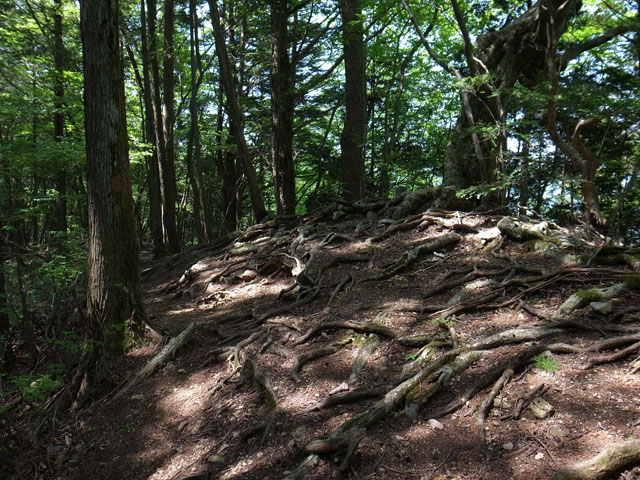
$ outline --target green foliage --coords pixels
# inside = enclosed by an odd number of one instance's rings
[[[537,368],[546,372],[551,373],[555,372],[560,368],[556,360],[553,356],[543,354],[535,357],[535,363]]]
[[[11,377],[10,381],[15,385],[26,401],[35,403],[43,401],[47,395],[60,389],[63,385],[62,380],[54,376],[47,374],[34,375],[30,374],[25,374],[19,376]]]
[[[439,317],[441,318],[432,319],[431,322],[432,323],[437,326],[440,327],[440,326],[445,327],[454,326],[456,322],[452,319],[446,318]]]

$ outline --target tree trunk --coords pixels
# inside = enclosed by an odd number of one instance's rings
[[[460,94],[469,101],[463,101],[463,106],[457,120],[454,132],[446,150],[443,183],[458,188],[466,188],[473,185],[492,182],[505,150],[505,112],[501,107],[505,99],[496,93],[509,88],[517,81],[531,88],[544,78],[546,71],[545,54],[548,43],[546,28],[551,19],[548,9],[542,5],[545,0],[539,0],[533,7],[498,31],[493,31],[477,37],[475,56],[482,61],[474,67],[481,73],[490,73],[493,84],[484,83],[477,86],[464,87]],[[552,17],[555,27],[556,40],[564,33],[569,20],[577,14],[582,2],[578,0],[551,0],[557,13]],[[478,138],[479,150],[469,147],[476,141],[471,137],[475,134]]]
[[[364,176],[364,145],[367,124],[366,111],[367,104],[365,76],[365,66],[366,62],[361,0],[340,0],[342,20],[345,73],[346,110],[343,131],[341,137],[341,155],[340,164],[341,168],[343,196],[345,200],[350,201],[361,199],[363,194]]]
[[[233,133],[238,149],[238,154],[242,163],[244,173],[247,179],[253,212],[256,221],[262,221],[267,215],[263,198],[244,135],[244,124],[242,114],[239,107],[236,90],[234,85],[232,71],[217,4],[217,0],[208,0],[213,27],[216,52],[219,61],[220,79],[225,95],[230,127]]]
[[[295,213],[295,179],[293,159],[293,133],[295,68],[289,56],[290,41],[287,23],[289,14],[287,0],[271,0],[271,108],[272,116],[271,153],[275,192],[276,208],[277,215],[287,215]]]
[[[54,134],[54,141],[61,142],[65,134],[64,117],[64,83],[63,79],[64,71],[64,50],[62,20],[62,0],[55,0],[53,49],[54,65],[53,91],[54,95],[54,113],[53,118]],[[66,169],[64,165],[58,165],[58,171],[55,177],[55,182],[57,193],[55,208],[54,223],[56,230],[66,232],[67,228],[67,203],[66,199],[67,189]]]
[[[88,328],[92,343],[92,363],[99,363],[104,356],[122,353],[137,339],[143,335],[145,318],[139,285],[138,254],[128,154],[128,141],[125,111],[124,80],[120,51],[118,2],[111,0],[82,0],[81,5],[81,27],[83,51],[85,118],[89,222],[88,243]]]
[[[159,176],[157,148],[153,148],[151,154],[146,156],[151,235],[155,254],[158,255],[164,252],[164,247]],[[143,92],[145,116],[145,141],[153,145],[157,145],[155,141],[154,124],[155,124],[151,84],[152,70],[151,66],[147,33],[147,24],[145,0],[140,0],[141,37],[143,81]]]
[[[190,12],[190,53],[191,69],[191,95],[189,103],[190,121],[190,128],[185,162],[187,167],[187,174],[193,195],[193,222],[195,234],[199,243],[206,243],[208,239],[204,226],[201,186],[199,186],[194,159],[194,152],[200,140],[199,135],[199,128],[198,117],[199,111],[197,98],[198,90],[198,78],[199,70],[196,57],[196,43],[197,13],[195,0],[190,0],[189,4]]]
[[[175,14],[173,0],[164,0],[164,42],[163,65],[163,97],[164,101],[162,107],[162,137],[164,144],[164,154],[161,158],[159,166],[163,221],[166,244],[170,252],[174,253],[180,250],[180,242],[176,227],[176,180],[175,175],[173,122],[174,122],[174,25]]]

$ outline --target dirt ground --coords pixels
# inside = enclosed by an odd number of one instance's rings
[[[110,397],[44,427],[39,450],[15,461],[8,478],[78,479],[277,479],[284,478],[335,479],[545,479],[572,463],[593,457],[610,443],[640,438],[640,373],[633,372],[639,353],[586,368],[597,352],[549,352],[518,367],[490,405],[484,428],[485,445],[478,444],[478,408],[494,385],[493,381],[443,417],[442,410],[463,396],[470,386],[538,343],[569,344],[577,348],[638,331],[638,315],[632,309],[640,303],[637,288],[610,300],[612,313],[600,313],[586,305],[563,317],[570,325],[552,336],[495,345],[440,385],[436,376],[410,392],[416,398],[437,384],[440,388],[415,411],[406,402],[365,428],[348,462],[343,463],[345,448],[318,455],[317,463],[302,474],[295,470],[310,454],[304,450],[310,441],[327,437],[346,421],[375,406],[391,388],[452,350],[453,337],[462,346],[510,329],[546,326],[562,302],[579,289],[608,287],[619,282],[629,266],[602,266],[592,261],[581,270],[572,264],[558,264],[525,244],[502,236],[496,225],[501,216],[474,215],[430,217],[418,225],[383,235],[392,223],[377,217],[364,224],[361,215],[348,212],[343,217],[329,216],[265,224],[225,242],[191,249],[169,259],[151,260],[147,254],[142,264],[147,314],[169,334],[175,335],[195,323],[195,335],[157,372],[119,398]],[[457,242],[420,255],[415,262],[384,279],[375,278],[414,247],[454,231],[461,236]],[[114,382],[123,382],[161,350],[165,344],[149,343],[134,351],[111,369]],[[445,340],[432,345],[432,354],[407,374],[406,365],[419,358],[422,349],[400,340],[416,333]],[[328,398],[381,386],[378,396],[326,408],[318,408]],[[302,287],[280,295],[304,266],[316,269],[315,283]],[[492,272],[431,296],[433,290],[474,270]],[[449,314],[444,310],[490,291],[494,295],[485,303]],[[514,414],[535,388],[534,400],[550,410],[537,416],[528,408]],[[323,346],[325,354],[304,363],[300,356]],[[563,271],[551,281],[536,279],[540,272]],[[616,474],[615,478],[640,478],[639,469]],[[375,332],[358,330],[361,324],[388,327]],[[305,332],[326,322],[330,328],[319,328],[302,343]],[[364,344],[377,344],[368,357],[362,353]],[[353,365],[357,357],[365,357],[359,373]],[[355,328],[336,327],[339,322],[355,322]],[[533,271],[528,275],[512,267],[517,264]],[[528,279],[520,284],[507,282],[520,277]]]

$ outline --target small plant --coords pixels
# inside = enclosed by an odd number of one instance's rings
[[[12,377],[11,380],[16,386],[26,401],[33,402],[39,402],[45,399],[47,395],[60,389],[63,385],[62,381],[47,374],[41,375],[36,375],[26,374],[16,377]]]
[[[406,354],[405,356],[407,360],[411,360],[412,361],[416,359],[417,357],[417,355],[415,354]]]
[[[455,325],[455,321],[451,319],[445,318],[439,317],[441,318],[434,319],[430,321],[435,325],[439,327],[440,326],[447,327]]]
[[[553,373],[555,372],[560,368],[555,358],[551,356],[547,355],[540,355],[535,358],[535,363],[537,368],[546,372]]]

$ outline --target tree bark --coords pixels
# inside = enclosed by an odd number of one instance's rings
[[[246,142],[244,134],[244,122],[239,106],[231,69],[231,65],[225,41],[219,12],[216,0],[208,0],[214,33],[216,53],[219,61],[220,79],[226,98],[226,104],[229,117],[229,124],[238,148],[238,152],[242,165],[244,173],[247,179],[252,208],[256,221],[262,221],[267,215],[262,194],[260,190],[256,174]]]
[[[163,71],[163,94],[162,117],[162,140],[164,144],[164,153],[159,164],[160,181],[162,204],[162,212],[165,238],[165,242],[170,252],[174,253],[180,250],[180,242],[176,226],[176,183],[174,153],[175,153],[173,128],[174,120],[174,29],[175,18],[174,0],[165,0],[163,23],[164,30]]]
[[[294,101],[295,67],[289,56],[290,44],[288,26],[289,9],[287,0],[271,0],[271,108],[272,116],[271,157],[274,181],[276,206],[276,214],[281,215],[295,214],[295,179],[293,159],[293,133]]]
[[[163,236],[161,201],[159,180],[158,151],[154,128],[155,123],[153,101],[153,90],[151,86],[152,68],[150,58],[147,25],[146,0],[140,0],[141,37],[143,86],[143,95],[145,114],[145,141],[155,146],[150,154],[146,156],[151,235],[155,254],[160,256],[165,250]]]
[[[85,118],[89,223],[88,244],[88,329],[92,342],[92,363],[99,363],[105,356],[123,353],[134,341],[143,335],[145,317],[139,286],[138,253],[128,155],[128,141],[125,111],[124,80],[120,51],[118,2],[114,0],[82,0],[81,5],[81,27],[83,51]]]
[[[64,68],[65,58],[63,38],[62,15],[62,0],[55,0],[54,7],[54,31],[53,46],[54,68],[53,88],[54,98],[54,113],[53,118],[54,134],[54,141],[61,142],[65,134],[64,113]],[[66,169],[64,165],[59,165],[58,170],[55,176],[55,182],[57,193],[55,208],[54,222],[56,230],[66,232],[67,228],[67,180]]]
[[[344,124],[341,139],[341,155],[340,162],[342,181],[343,198],[348,201],[354,201],[362,198],[364,182],[364,146],[367,122],[367,105],[365,71],[366,60],[365,53],[364,30],[362,18],[362,5],[361,0],[340,0],[342,20],[344,57],[345,65],[345,99],[346,110]]]
[[[554,21],[556,40],[565,32],[568,21],[578,13],[582,2],[578,0],[551,0],[555,13],[552,17],[543,3],[548,0],[539,0],[533,7],[498,31],[493,31],[477,37],[475,55],[467,55],[467,59],[479,73],[489,73],[493,79],[492,84],[483,83],[478,86],[463,87],[461,94],[468,97],[468,105],[464,104],[458,117],[453,135],[446,152],[443,183],[458,188],[466,188],[473,185],[492,182],[495,178],[496,169],[501,161],[505,146],[505,112],[501,107],[505,99],[496,93],[512,86],[518,81],[529,88],[541,81],[546,70],[545,53],[548,43],[546,28],[550,21]],[[474,134],[478,137],[479,152],[469,148],[474,142]]]

